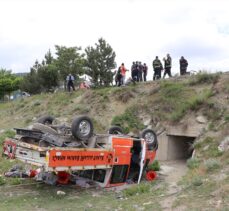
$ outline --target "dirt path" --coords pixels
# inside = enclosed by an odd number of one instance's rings
[[[168,189],[166,193],[166,197],[161,202],[161,206],[163,210],[164,211],[170,211],[177,210],[181,211],[186,209],[186,207],[181,207],[174,209],[173,210],[172,206],[176,198],[176,192],[177,194],[180,190],[180,188],[177,184],[181,179],[186,173],[187,171],[186,160],[176,160],[172,161],[161,161],[161,170],[159,175],[163,178],[168,185]]]

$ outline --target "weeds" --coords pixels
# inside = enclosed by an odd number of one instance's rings
[[[224,153],[220,151],[219,152],[218,147],[219,144],[214,138],[210,137],[206,137],[204,140],[194,143],[194,147],[195,149],[199,149],[200,155],[202,157],[206,157],[204,158],[211,157],[218,157],[222,155]],[[205,147],[207,147],[205,151],[203,148]]]
[[[191,158],[187,160],[187,165],[189,169],[194,169],[199,167],[200,165],[200,160],[196,158]]]
[[[201,186],[203,183],[203,178],[200,176],[194,176],[191,181],[191,184],[194,186]]]
[[[188,87],[183,83],[166,82],[162,82],[160,85],[161,92],[160,90],[161,97],[160,101],[162,106],[161,106],[166,112],[171,111],[168,116],[168,118],[174,122],[178,121],[179,120],[190,110],[196,111],[197,110],[207,101],[207,99],[213,95],[211,89],[207,89],[203,90],[203,92],[197,95],[194,91]]]
[[[129,133],[131,131],[141,130],[144,129],[145,126],[143,125],[137,115],[137,108],[135,107],[133,107],[128,109],[121,115],[117,116],[116,115],[113,119],[111,123],[113,125],[121,125],[124,131],[124,133]]]
[[[152,164],[148,165],[148,170],[159,171],[160,169],[160,164],[158,160],[154,160],[154,162]]]
[[[220,164],[218,160],[210,158],[211,159],[206,160],[204,163],[205,167],[207,172],[211,172],[215,170],[220,168]]]
[[[218,73],[216,74],[212,74],[205,72],[201,73],[196,74],[198,75],[193,76],[191,80],[189,81],[189,85],[191,85],[191,86],[205,83],[211,84],[212,82],[213,84],[217,82],[219,78],[219,74]]]

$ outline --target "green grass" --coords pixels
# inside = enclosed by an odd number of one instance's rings
[[[124,196],[128,197],[133,196],[139,194],[137,195],[144,193],[149,193],[150,191],[150,185],[147,183],[143,183],[139,185],[135,185],[131,187],[124,190],[123,193],[124,191]]]
[[[153,185],[150,184],[147,186],[151,188],[145,188],[145,185],[140,185],[140,191],[136,194],[129,196],[124,199],[122,196],[122,192],[116,192],[112,190],[108,189],[97,190],[93,189],[82,189],[75,187],[56,187],[40,184],[42,185],[24,186],[22,192],[20,188],[13,188],[15,187],[0,189],[0,197],[1,211],[12,210],[18,211],[23,210],[27,211],[32,210],[39,210],[72,211],[77,210],[81,211],[90,210],[120,210],[138,210],[136,209],[152,210],[150,209],[161,211],[160,203],[160,199],[156,197],[164,192],[163,188],[160,188],[154,191]],[[66,194],[65,196],[59,196],[56,194],[58,190],[63,190]],[[120,194],[121,198],[118,198]],[[147,189],[149,191],[144,191]],[[130,189],[133,187],[129,187]]]
[[[205,89],[200,93],[196,94],[193,89],[191,89],[187,86],[188,85],[183,83],[167,82],[162,82],[160,88],[161,88],[160,99],[162,105],[162,109],[166,110],[166,112],[168,112],[167,118],[172,121],[175,122],[179,120],[189,111],[196,111],[201,108],[201,106],[205,104],[207,101],[212,95],[212,90],[210,89]]]
[[[216,83],[218,80],[220,75],[218,74],[220,73],[213,74],[205,72],[201,72],[203,73],[199,73],[196,75],[192,76],[192,77],[189,82],[189,86],[190,84],[191,86],[205,83],[209,84]]]
[[[134,132],[141,130],[145,128],[145,127],[138,117],[138,108],[134,106],[130,108],[129,108],[122,114],[114,117],[112,120],[111,124],[113,125],[117,125],[122,127],[124,131],[124,133],[127,133],[131,131],[136,131]]]

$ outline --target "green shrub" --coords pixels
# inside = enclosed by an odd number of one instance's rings
[[[187,164],[188,168],[193,169],[198,168],[200,165],[200,160],[196,158],[191,158],[187,160]]]
[[[148,165],[148,170],[159,171],[160,169],[160,164],[158,160],[154,160],[154,162],[152,164]]]
[[[201,186],[203,183],[203,178],[200,176],[194,176],[191,181],[191,184],[194,186]]]
[[[208,173],[209,172],[210,172],[220,168],[220,164],[218,160],[210,158],[211,159],[209,159],[204,162],[205,167]]]

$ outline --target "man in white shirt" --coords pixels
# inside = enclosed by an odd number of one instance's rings
[[[67,84],[67,88],[70,93],[71,90],[71,86],[72,88],[75,92],[74,82],[73,84],[74,80],[75,80],[73,75],[69,74],[66,78]]]

